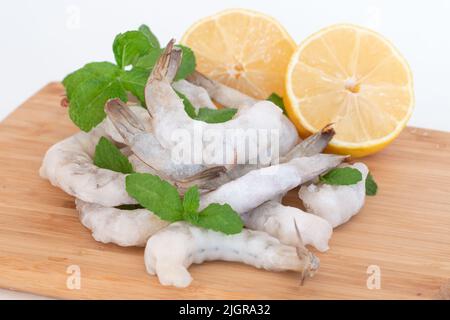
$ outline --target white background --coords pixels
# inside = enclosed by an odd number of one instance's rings
[[[120,32],[137,28],[142,23],[148,24],[163,44],[172,37],[179,39],[187,28],[198,19],[226,8],[243,7],[267,13],[282,23],[294,39],[299,42],[310,34],[327,25],[342,22],[358,24],[372,28],[384,35],[394,43],[408,61],[414,73],[416,100],[416,108],[411,120],[410,125],[450,131],[450,37],[450,0],[388,0],[328,0],[301,1],[273,0],[224,1],[200,0],[172,1],[168,0],[150,1],[85,0],[23,1],[14,0],[2,5],[0,12],[0,120],[49,81],[60,80],[67,74],[89,62],[106,60],[113,61],[111,46],[115,35]],[[9,296],[0,289],[0,298]]]
[[[136,28],[142,23],[148,24],[163,43],[172,37],[179,39],[187,28],[198,19],[226,8],[240,7],[249,8],[270,14],[282,23],[295,40],[299,42],[310,34],[327,25],[342,22],[348,22],[370,27],[383,34],[394,43],[407,59],[414,73],[416,100],[416,109],[409,124],[418,126],[450,131],[450,41],[449,37],[450,23],[450,0],[391,0],[387,1],[381,0],[322,0],[306,1],[268,0],[228,1],[198,0],[174,1],[169,0],[147,1],[87,0],[21,1],[15,0],[3,5],[0,11],[1,58],[0,79],[0,120],[26,99],[49,81],[61,80],[65,75],[91,61],[113,60],[111,47],[115,34]]]

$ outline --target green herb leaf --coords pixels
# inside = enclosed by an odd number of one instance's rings
[[[272,93],[266,100],[273,102],[276,105],[282,109],[283,113],[283,114],[287,115],[284,102],[282,97],[275,93]]]
[[[106,137],[101,137],[95,148],[94,160],[94,164],[98,167],[111,170],[116,172],[120,172],[126,174],[133,173],[134,171],[132,165],[129,161],[127,157],[123,155],[117,147],[110,141]]]
[[[129,65],[134,65],[138,60],[142,56],[148,53],[152,47],[147,36],[140,31],[128,31],[122,34],[119,34],[115,37],[113,45],[113,50],[116,62],[118,66],[122,69]]]
[[[120,75],[121,70],[117,66],[112,63],[108,62],[94,62],[87,64],[81,68],[71,73],[64,78],[62,82],[65,88],[67,97],[70,100],[73,94],[77,87],[87,80],[93,79],[106,80],[114,79]]]
[[[123,101],[127,102],[127,95],[125,90],[118,78],[96,77],[92,77],[80,82],[70,94],[69,115],[72,121],[83,131],[89,131],[103,120],[106,116],[104,109],[104,105],[107,100],[111,98],[119,98]]]
[[[182,60],[174,80],[175,81],[186,78],[190,74],[195,70],[196,65],[196,61],[195,56],[192,50],[186,46],[180,45],[175,46],[181,48],[182,52]],[[165,48],[157,49],[159,48],[153,48],[146,54],[139,58],[135,65],[137,67],[147,69],[151,71]]]
[[[370,172],[369,172],[366,179],[365,183],[366,195],[371,196],[373,196],[377,194],[378,186]]]
[[[190,101],[185,95],[180,92],[176,90],[174,90],[177,94],[183,101],[185,111],[192,119],[196,119],[197,115],[196,114],[196,110],[195,108]]]
[[[138,67],[134,67],[133,69],[128,71],[124,71],[120,79],[121,82],[126,90],[132,93],[140,102],[142,106],[145,106],[145,93],[144,95],[145,86],[149,76],[149,71],[143,68]]]
[[[174,80],[175,81],[182,79],[184,79],[195,70],[196,66],[196,61],[195,56],[192,50],[189,48],[183,45],[175,45],[180,48],[181,48],[182,52],[182,60]]]
[[[183,200],[183,207],[185,212],[197,212],[200,202],[200,196],[199,191],[197,186],[193,186],[188,189],[184,195]]]
[[[158,176],[145,173],[134,173],[126,176],[126,189],[129,195],[138,201],[137,202],[164,220],[172,222],[183,220],[183,206],[180,197],[176,188],[169,183],[159,178]]]
[[[236,113],[238,109],[230,108],[213,109],[207,108],[200,108],[197,115],[196,120],[200,120],[209,123],[220,123],[228,121],[232,119]]]
[[[241,217],[227,204],[222,205],[220,204],[214,203],[209,205],[199,213],[198,220],[196,225],[204,228],[210,229],[228,234],[234,234],[242,232],[243,224]]]
[[[160,48],[160,44],[157,38],[152,32],[148,26],[144,24],[142,24],[139,28],[138,30],[146,36],[150,44],[153,48]]]
[[[183,101],[185,112],[193,119],[210,123],[220,123],[225,122],[233,118],[237,111],[237,109],[231,108],[214,109],[206,108],[199,108],[198,115],[193,105],[185,95],[180,92],[175,90],[177,94]]]
[[[352,185],[357,183],[362,180],[362,175],[360,171],[356,169],[348,167],[344,167],[342,168],[335,168],[331,170],[324,175],[320,176],[319,180],[324,183],[332,185]]]
[[[191,223],[195,224],[198,220],[198,216],[199,216],[198,210],[200,202],[200,196],[199,191],[197,186],[193,186],[188,189],[184,195],[183,200],[184,215],[184,219]]]

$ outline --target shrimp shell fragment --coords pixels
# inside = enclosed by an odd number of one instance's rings
[[[301,272],[304,277],[313,275],[318,268],[319,262],[317,258],[309,252],[300,254],[295,247],[285,245],[263,232],[244,229],[241,233],[233,235],[226,235],[222,233],[193,226],[183,222],[176,222],[158,232],[148,240],[144,256],[147,272],[153,275],[157,275],[161,284],[187,288],[193,279],[187,269],[193,263],[199,264],[208,261],[218,260],[239,262],[251,265],[255,267],[273,271],[294,271]]]

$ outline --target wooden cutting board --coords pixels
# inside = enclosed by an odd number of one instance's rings
[[[78,220],[73,198],[39,177],[38,172],[44,153],[53,144],[77,131],[66,114],[67,110],[58,106],[64,90],[59,83],[51,83],[27,101],[0,124],[0,287],[60,298],[115,298],[176,299],[180,298],[199,299],[278,299],[381,298],[420,299],[450,298],[450,133],[408,127],[395,142],[384,151],[365,159],[379,184],[379,195],[368,198],[364,209],[348,223],[336,229],[330,243],[331,249],[324,254],[318,253],[322,263],[319,272],[300,288],[298,274],[291,272],[280,273],[268,272],[237,263],[213,262],[192,266],[190,270],[194,279],[190,287],[183,289],[161,286],[156,278],[145,273],[142,248],[125,248],[96,242]],[[68,268],[71,264],[79,266],[81,273],[81,289],[67,289]],[[378,266],[380,273],[380,289],[367,289],[368,266]],[[291,192],[284,201],[295,206],[300,204],[295,192]]]

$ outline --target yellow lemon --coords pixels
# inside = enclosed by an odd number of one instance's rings
[[[273,92],[283,96],[285,92],[285,76],[287,65],[297,45],[286,31],[276,20],[263,14],[243,9],[232,9],[204,18],[190,27],[181,39],[181,43],[189,47],[194,51],[197,61],[197,70],[211,78],[256,98],[265,99]]]
[[[330,145],[330,151],[359,157],[374,153],[382,149],[395,139],[405,126],[413,111],[414,99],[412,73],[407,63],[395,47],[378,33],[362,27],[344,24],[331,26],[312,35],[298,46],[289,63],[286,75],[287,105],[287,112],[303,136],[316,132],[329,123],[335,123],[336,134]]]

